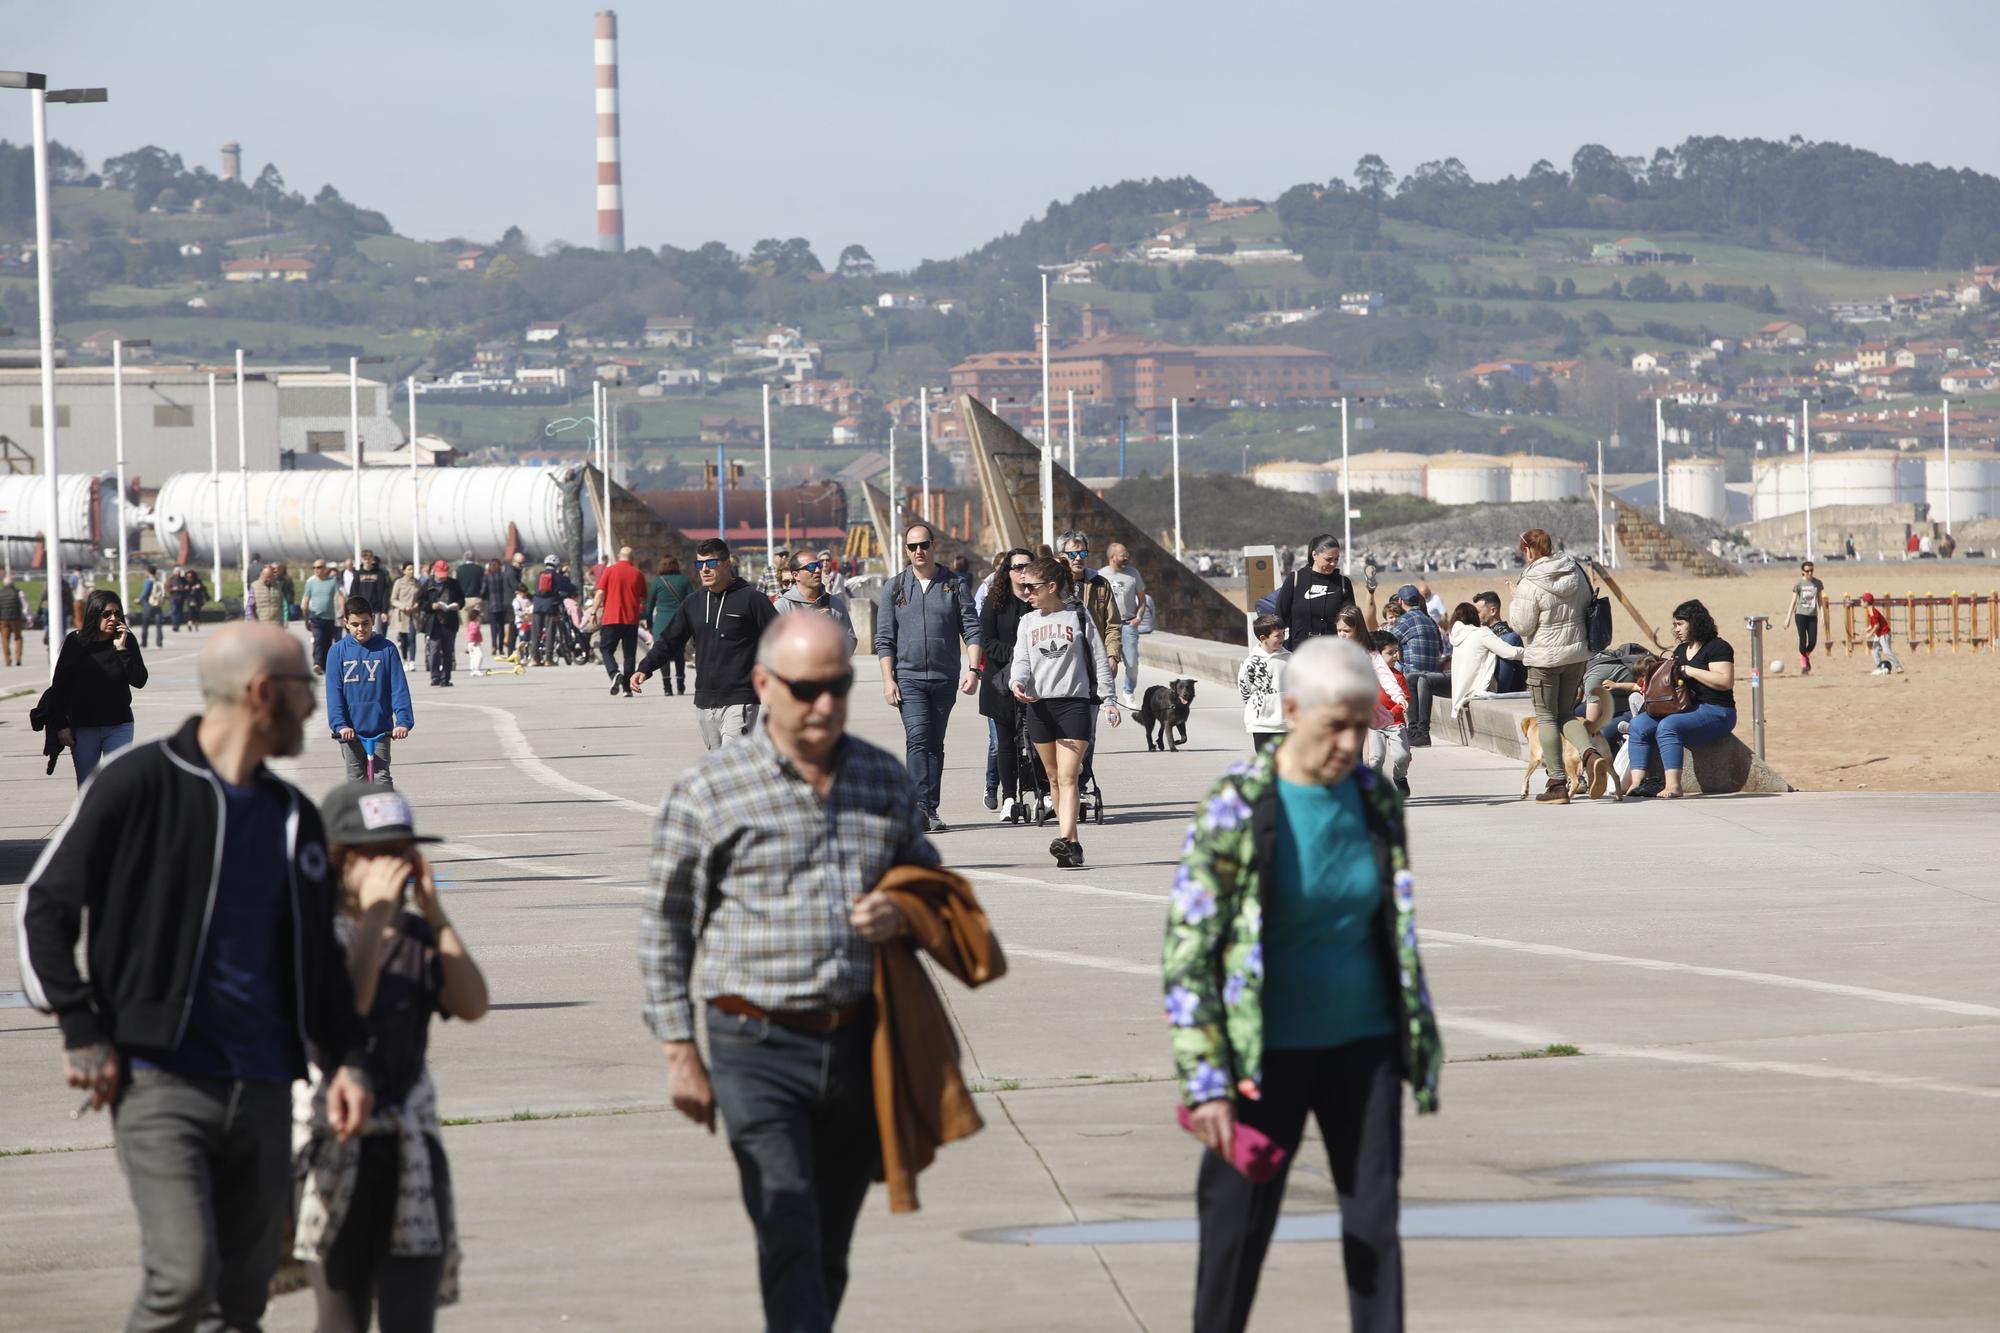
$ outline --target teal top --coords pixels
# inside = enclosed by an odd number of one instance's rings
[[[1263,929],[1265,977],[1262,1008],[1267,1049],[1300,1049],[1330,1047],[1394,1032],[1386,986],[1373,936],[1382,904],[1382,887],[1355,777],[1351,776],[1336,786],[1302,785],[1279,779],[1277,837],[1266,894]]]
[[[329,576],[324,578],[307,577],[304,586],[307,616],[313,619],[340,619],[338,594],[339,584],[335,578]]]

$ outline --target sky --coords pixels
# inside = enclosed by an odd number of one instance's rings
[[[1195,175],[1223,197],[1272,197],[1294,183],[1348,175],[1362,153],[1380,153],[1401,176],[1424,161],[1456,156],[1480,179],[1522,173],[1539,157],[1564,165],[1585,142],[1640,155],[1699,134],[1842,141],[1896,158],[2000,173],[2000,87],[1989,54],[2000,47],[2000,6],[1978,0],[1910,0],[1894,9],[1846,0],[1500,6],[1441,0],[1371,7],[1277,0],[1250,7],[1176,1],[970,5],[857,0],[839,6],[771,0],[759,7],[628,0],[619,11],[627,245],[691,247],[716,238],[743,252],[762,236],[806,236],[829,268],[844,245],[862,243],[885,269],[963,253],[1084,189],[1129,177]],[[108,86],[108,105],[52,107],[51,133],[91,161],[152,143],[217,170],[223,141],[241,141],[248,175],[275,161],[291,186],[310,195],[329,182],[410,236],[491,240],[513,223],[537,242],[595,243],[592,5],[561,0],[349,0],[344,4],[0,0],[1,64],[48,72],[52,86]],[[0,139],[25,140],[30,122],[25,98],[0,100]]]

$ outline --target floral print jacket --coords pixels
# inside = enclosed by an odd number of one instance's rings
[[[1262,879],[1275,843],[1278,813],[1274,745],[1267,745],[1252,760],[1234,766],[1217,781],[1189,830],[1174,885],[1163,954],[1166,1017],[1171,1024],[1177,1079],[1188,1107],[1231,1094],[1255,1100],[1259,1096],[1263,1060]],[[1420,1115],[1436,1111],[1443,1052],[1419,956],[1401,795],[1370,768],[1357,769],[1364,811],[1385,890],[1376,931],[1398,1027],[1398,1060]]]

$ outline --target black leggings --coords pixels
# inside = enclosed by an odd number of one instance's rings
[[[1817,615],[1801,613],[1795,615],[1795,620],[1801,656],[1809,659],[1818,644],[1819,623]]]
[[[350,1333],[370,1327],[371,1305],[382,1333],[431,1333],[445,1261],[444,1257],[395,1257],[388,1254],[398,1190],[400,1151],[396,1136],[373,1136],[361,1140],[362,1156],[348,1213],[324,1263],[307,1265],[321,1333]],[[441,1148],[427,1140],[439,1209],[448,1215],[450,1207],[448,1170]]]

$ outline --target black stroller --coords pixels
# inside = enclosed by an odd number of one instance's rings
[[[1011,759],[1015,765],[1017,798],[1007,810],[1006,823],[1044,825],[1056,818],[1050,781],[1028,734],[1027,721],[1028,705],[1017,704],[1015,752]],[[1102,792],[1094,780],[1082,783],[1079,795],[1079,822],[1104,823],[1104,806]]]

